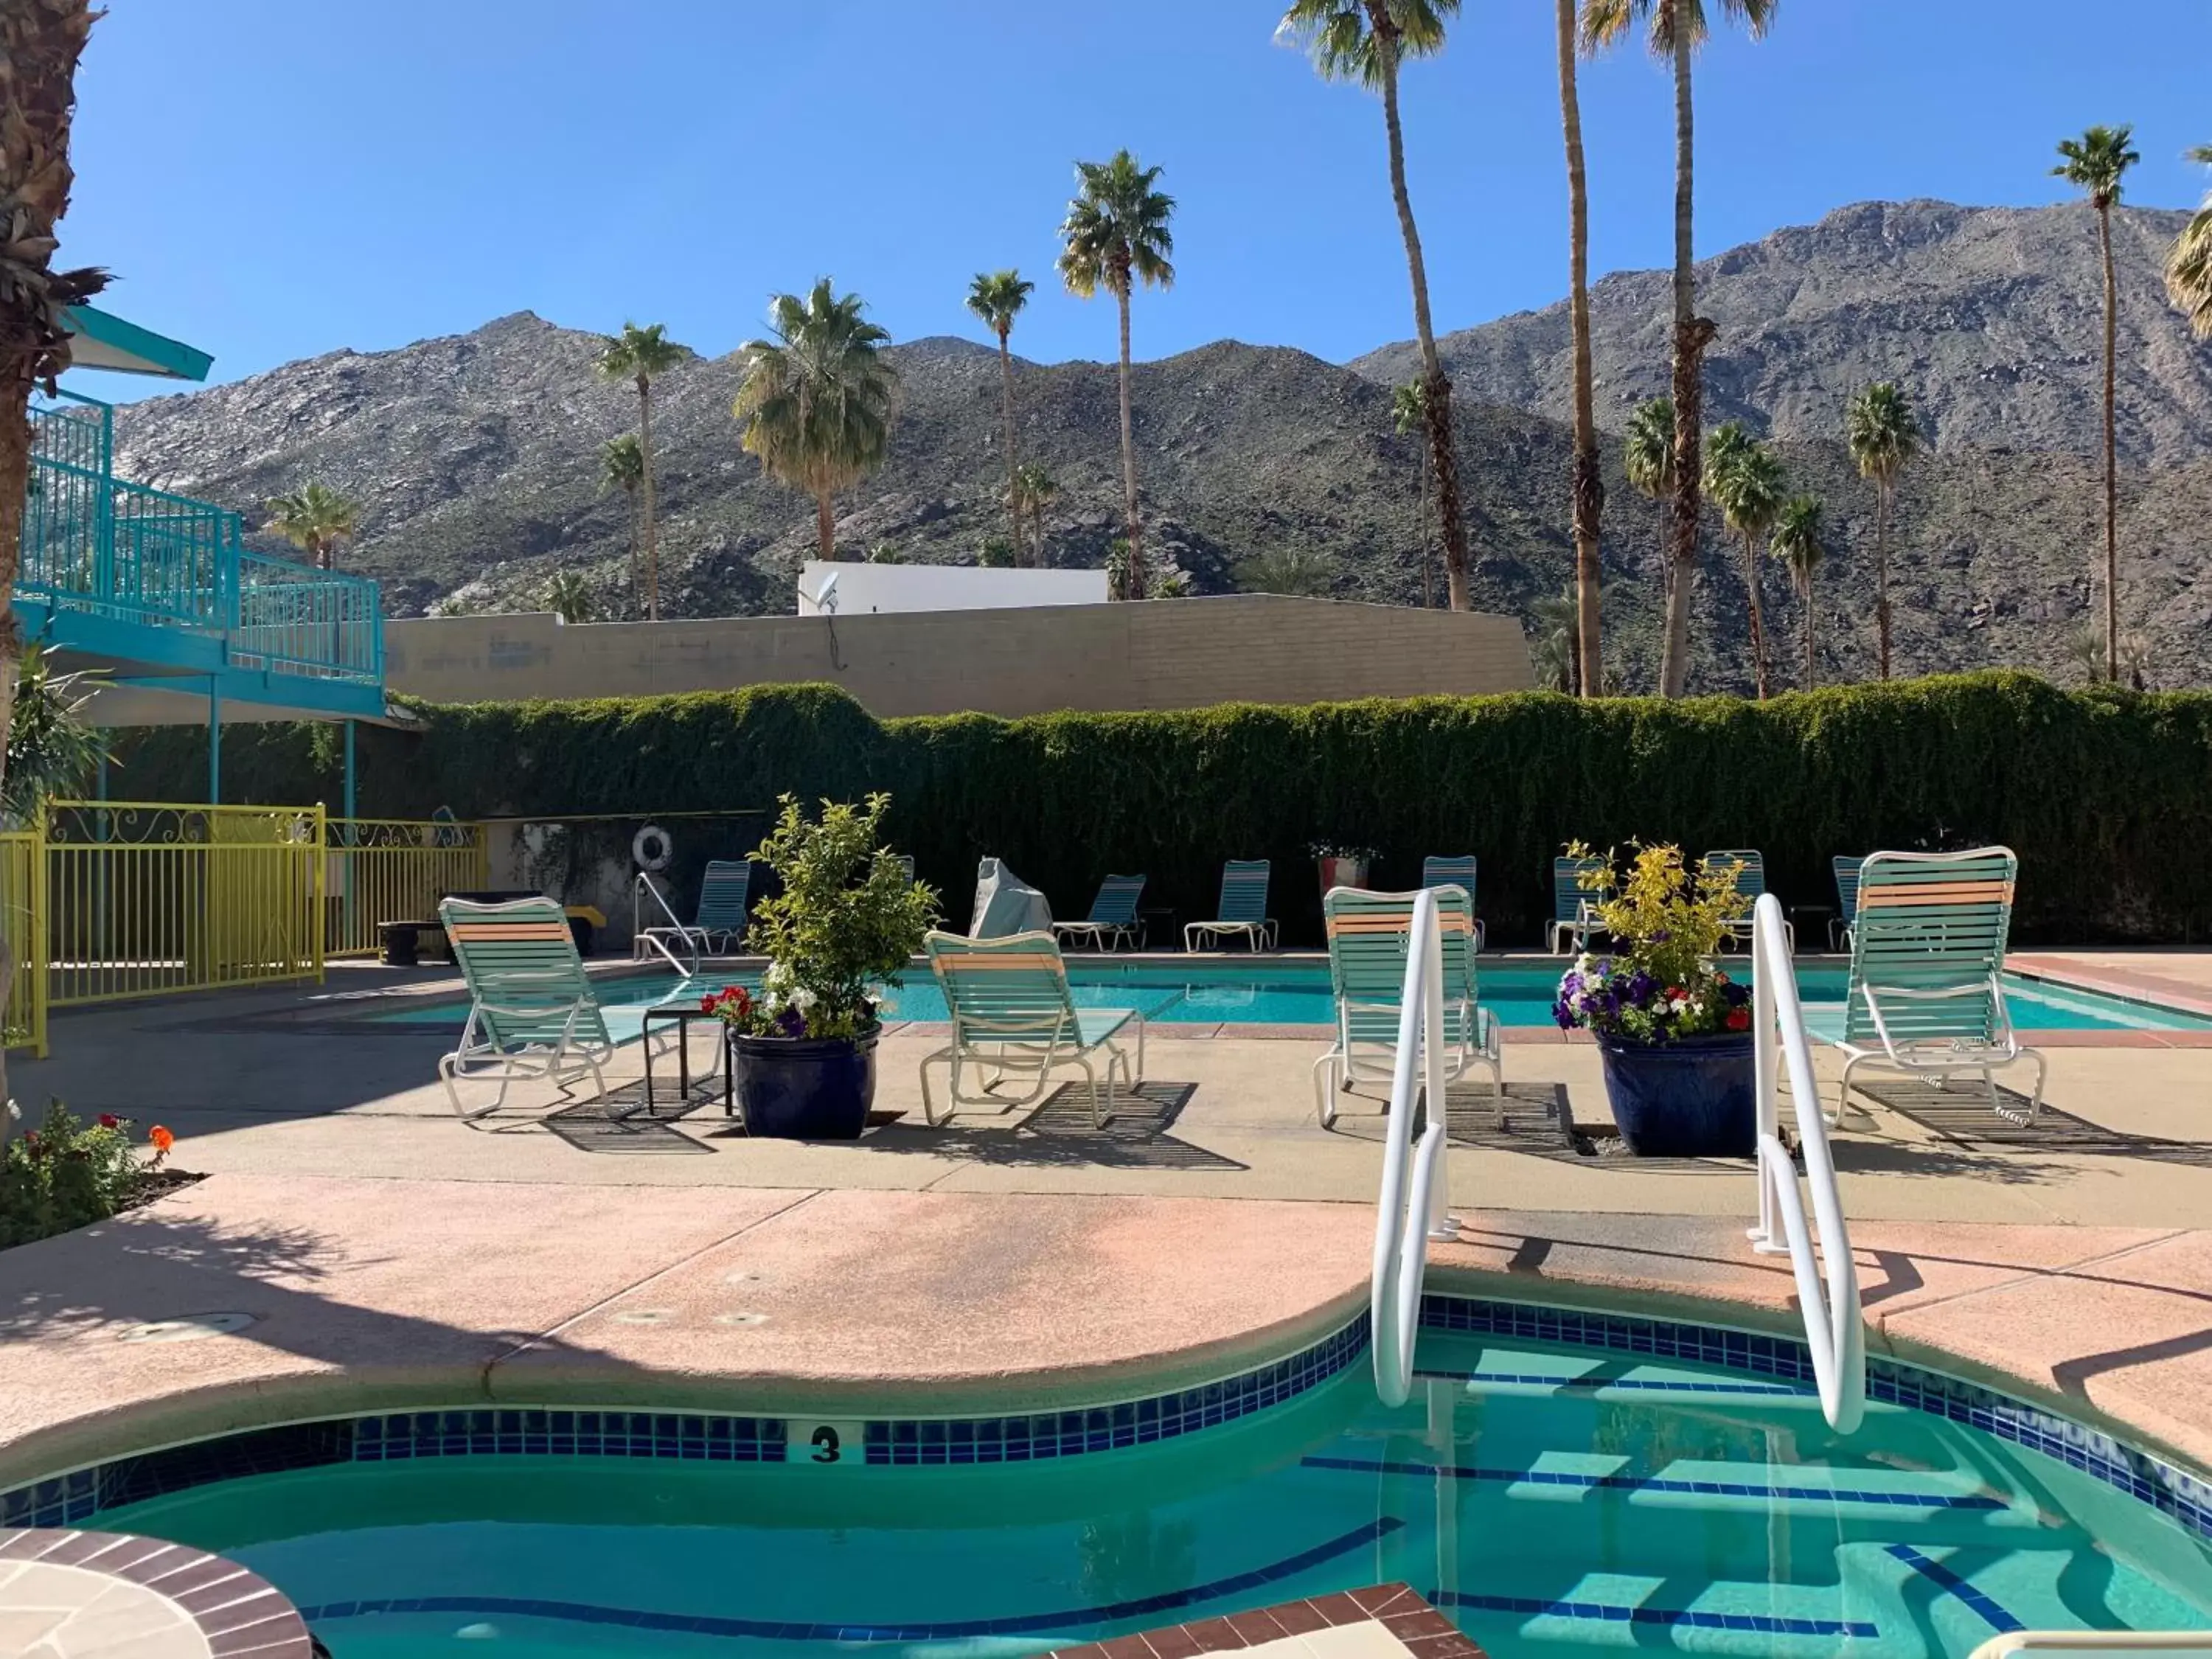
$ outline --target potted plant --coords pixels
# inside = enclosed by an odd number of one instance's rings
[[[1310,850],[1318,863],[1321,890],[1324,895],[1334,887],[1365,888],[1370,868],[1376,854],[1373,848],[1345,845],[1323,841],[1310,843]]]
[[[783,890],[756,906],[749,939],[769,962],[757,993],[733,986],[702,999],[702,1006],[726,1024],[734,1087],[748,1134],[775,1138],[852,1139],[861,1134],[874,1092],[878,987],[896,984],[936,919],[935,894],[908,876],[901,862],[878,842],[890,797],[877,793],[860,806],[824,802],[819,821],[809,821],[792,796],[782,797],[777,825],[750,857],[776,871]]]
[[[1610,938],[1610,951],[1582,953],[1562,977],[1553,1013],[1562,1029],[1588,1029],[1597,1040],[1609,1105],[1626,1145],[1640,1156],[1749,1156],[1755,1149],[1755,1069],[1750,992],[1713,962],[1726,925],[1747,914],[1747,903],[1735,890],[1734,871],[1716,872],[1709,884],[1692,881],[1677,847],[1638,845],[1625,879],[1610,858],[1584,878],[1597,924]],[[1568,855],[1588,858],[1589,849],[1575,842]]]

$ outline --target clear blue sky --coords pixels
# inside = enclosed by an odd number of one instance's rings
[[[1412,332],[1404,265],[1388,196],[1379,104],[1356,88],[1322,84],[1298,55],[1270,42],[1279,5],[1250,0],[671,0],[634,10],[562,0],[112,0],[81,73],[76,195],[63,253],[114,270],[113,309],[215,353],[219,380],[341,347],[381,349],[525,308],[580,329],[661,319],[687,344],[719,355],[757,332],[766,295],[826,274],[861,292],[896,337],[976,331],[960,300],[976,270],[1016,264],[1039,283],[1015,346],[1041,360],[1112,355],[1112,308],[1059,293],[1050,264],[1073,161],[1130,145],[1179,199],[1176,288],[1138,302],[1136,351],[1151,358],[1228,336],[1343,359]],[[2101,33],[2060,0],[1784,0],[1768,41],[1719,40],[1699,64],[1698,249],[1708,253],[1861,198],[1930,196],[1976,204],[2038,204],[2065,194],[2047,172],[2056,139],[2094,122],[2133,121],[2143,155],[2132,200],[2193,205],[2206,182],[2179,155],[2212,137],[2203,89],[2203,0],[2107,0]],[[1404,94],[1411,177],[1442,331],[1552,301],[1565,289],[1565,210],[1551,5],[1545,0],[1469,0],[1447,54],[1407,70]],[[1638,48],[1584,70],[1595,269],[1659,265],[1669,258],[1671,143],[1666,76]],[[103,374],[105,396],[159,388]]]

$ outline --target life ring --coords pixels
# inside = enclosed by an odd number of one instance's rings
[[[656,824],[647,823],[635,833],[632,844],[633,860],[641,870],[650,872],[657,872],[667,867],[672,854],[672,843],[669,833]]]

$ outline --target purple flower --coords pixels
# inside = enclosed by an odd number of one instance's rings
[[[1647,1006],[1658,990],[1657,981],[1648,973],[1638,969],[1628,977],[1625,988],[1625,996],[1630,1005],[1640,1008]]]
[[[1563,1030],[1573,1030],[1577,1024],[1576,1017],[1565,1000],[1561,1000],[1554,1003],[1552,1011],[1556,1024]]]
[[[1752,1000],[1752,992],[1749,987],[1731,981],[1723,984],[1721,988],[1725,1001],[1732,1007],[1743,1006]]]
[[[804,1012],[795,1006],[787,1005],[776,1017],[775,1024],[781,1034],[789,1037],[799,1037],[805,1035],[807,1023]]]

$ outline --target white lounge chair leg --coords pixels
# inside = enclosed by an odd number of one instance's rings
[[[1839,1127],[1847,1106],[1852,1076],[1858,1061],[1855,1059],[1846,1061],[1842,1078],[1839,1083],[1836,1108],[1829,1119],[1830,1127]]]
[[[1335,1050],[1332,1048],[1316,1061],[1312,1068],[1312,1077],[1316,1092],[1316,1115],[1320,1126],[1326,1129],[1333,1126],[1336,1115],[1334,1105],[1335,1077],[1334,1067]]]

